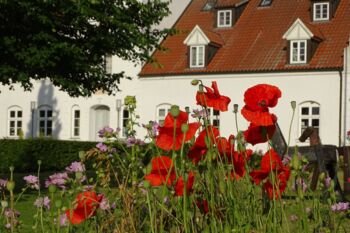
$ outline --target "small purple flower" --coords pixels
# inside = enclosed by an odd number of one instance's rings
[[[295,183],[293,183],[292,187],[291,187],[293,191],[295,191],[299,188],[301,188],[303,192],[306,192],[308,187],[305,181],[303,180],[305,179],[299,178],[298,178]]]
[[[23,177],[23,178],[26,182],[29,187],[32,188],[39,189],[39,180],[37,176],[30,175]]]
[[[331,186],[331,179],[332,178],[329,177],[325,178],[324,183],[325,187],[328,188]]]
[[[50,200],[46,195],[44,198],[42,197],[37,198],[34,203],[34,207],[35,206],[38,208],[44,207],[49,210],[50,208]]]
[[[101,142],[97,144],[96,147],[102,152],[107,152],[108,150],[107,144],[106,146],[105,144]]]
[[[0,179],[0,192],[1,190],[6,188],[7,180],[3,179]]]
[[[107,210],[109,210],[111,208],[109,202],[109,200],[103,195],[102,194],[102,199],[99,205],[99,208],[106,211]]]
[[[128,147],[132,147],[134,145],[143,145],[145,144],[144,141],[143,141],[139,139],[134,138],[136,137],[130,136],[132,137],[128,137],[126,141],[127,148]]]
[[[69,178],[67,173],[65,172],[61,173],[56,173],[50,176],[49,177],[45,182],[45,185],[46,189],[49,185],[53,185],[57,186],[62,189],[66,189],[65,184]]]
[[[110,206],[111,209],[116,209],[116,203],[114,201]]]
[[[16,210],[6,209],[4,212],[4,216],[8,218],[16,218],[20,216],[20,212]]]
[[[85,167],[83,163],[75,161],[76,162],[72,162],[69,167],[68,166],[65,170],[69,173],[81,172],[85,172]]]
[[[12,224],[8,223],[6,224],[5,225],[6,230],[7,229],[11,229],[11,225]]]
[[[298,216],[293,214],[294,215],[290,215],[290,221],[293,222],[297,221],[298,220]]]
[[[205,109],[199,110],[195,109],[191,115],[193,118],[199,118],[199,119],[203,118],[208,117],[209,114],[208,113]]]
[[[331,210],[334,212],[342,212],[348,210],[349,208],[350,203],[348,202],[338,202],[340,203],[336,203],[331,206]]]
[[[291,160],[291,156],[287,155],[285,155],[282,160],[282,163],[285,165],[289,164],[289,163]]]
[[[103,138],[104,137],[111,137],[113,135],[114,129],[109,127],[106,127],[102,128],[102,129],[98,131],[99,137]]]
[[[68,221],[66,214],[62,214],[61,216],[60,214],[60,225],[61,227],[65,227],[68,226],[68,222],[67,219]]]

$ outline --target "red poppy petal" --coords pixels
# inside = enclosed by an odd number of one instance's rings
[[[251,172],[249,173],[251,174],[249,174],[252,178],[255,184],[260,184],[260,182],[268,177],[269,173],[269,171],[261,170],[255,170]]]
[[[78,224],[79,224],[85,220],[85,218],[74,211],[72,210],[67,209],[69,210],[65,210],[67,211],[65,212],[67,217],[71,223],[75,225]]]
[[[277,117],[273,114],[272,114],[267,111],[263,112],[259,111],[251,111],[247,105],[242,108],[241,113],[245,118],[248,121],[254,124],[255,125],[263,126],[267,126],[275,124],[277,120]]]
[[[260,126],[252,124],[250,124],[250,125],[246,131],[244,131],[244,137],[246,141],[247,142],[253,145],[255,145],[259,143],[263,143],[266,142],[273,137],[274,133],[275,133],[276,127],[275,125],[265,126]]]

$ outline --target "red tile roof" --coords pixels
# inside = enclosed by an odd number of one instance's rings
[[[335,16],[328,22],[312,22],[310,16],[311,0],[274,0],[270,7],[259,7],[261,0],[250,0],[241,16],[232,28],[214,28],[216,19],[214,11],[201,11],[207,0],[193,0],[174,27],[187,32],[167,37],[161,44],[169,50],[165,51],[157,51],[152,55],[161,66],[155,66],[147,63],[142,69],[140,76],[169,75],[200,73],[226,73],[249,72],[263,72],[305,70],[338,69],[343,68],[343,50],[347,45],[350,32],[350,7],[349,0],[340,0]],[[286,53],[287,41],[281,38],[297,18],[301,19],[305,24],[317,37],[322,36],[322,41],[308,64],[300,65],[288,65],[286,59]],[[204,32],[210,31],[220,35],[223,41],[222,47],[216,53],[207,67],[200,69],[188,69],[187,47],[182,43],[197,23]]]
[[[245,0],[217,0],[215,7],[219,8],[224,7],[231,7],[237,5],[235,4],[239,4]]]

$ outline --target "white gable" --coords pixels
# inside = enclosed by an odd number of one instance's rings
[[[184,41],[183,43],[188,46],[197,45],[208,45],[210,42],[209,38],[208,38],[205,34],[200,28],[197,24],[194,28]]]
[[[293,24],[287,31],[283,36],[283,39],[290,40],[302,40],[302,39],[306,40],[311,39],[314,35],[299,18],[293,23]]]

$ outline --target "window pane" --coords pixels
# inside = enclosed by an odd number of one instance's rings
[[[74,136],[79,136],[79,128],[74,128]]]
[[[17,111],[17,116],[18,118],[22,118],[22,111]]]
[[[191,47],[191,57],[192,55],[191,60],[191,66],[196,66],[197,64],[196,60],[197,62],[196,56],[197,58],[197,47]]]
[[[159,117],[165,117],[165,109],[159,109]]]
[[[322,17],[323,19],[327,19],[328,17],[328,5],[326,4],[323,5],[322,13]]]
[[[214,110],[213,113],[214,116],[220,116],[220,111],[216,110]]]
[[[46,136],[51,136],[52,134],[52,128],[47,128],[47,132]]]
[[[219,15],[219,25],[224,25],[224,22],[225,16],[224,12],[220,12]]]
[[[79,119],[75,119],[74,122],[74,127],[79,127],[80,125],[80,120]]]
[[[200,46],[202,47],[198,47],[198,66],[203,66],[204,64],[204,47]]]
[[[302,115],[309,115],[309,108],[307,107],[302,107],[301,112]]]
[[[15,111],[10,111],[10,116],[11,118],[15,118]]]
[[[129,118],[129,114],[128,110],[123,110],[123,118]]]
[[[319,107],[312,107],[312,115],[319,115]]]
[[[22,130],[20,129],[22,128],[17,128],[17,135],[19,136],[20,135]]]
[[[74,118],[80,118],[80,110],[75,110],[74,113]]]
[[[20,128],[22,127],[22,121],[17,121],[17,127]]]
[[[292,61],[297,62],[298,60],[298,44],[297,42],[293,42],[292,45]]]
[[[47,126],[48,128],[52,128],[52,121],[50,120],[47,121]]]
[[[45,116],[45,110],[40,110],[39,112],[39,116],[42,118],[46,117]]]
[[[126,127],[128,122],[128,119],[124,119],[123,122],[123,127]]]
[[[213,126],[219,127],[220,125],[220,120],[218,119],[214,119],[213,122]]]
[[[319,125],[319,119],[312,119],[312,126],[314,127],[318,127]]]
[[[39,124],[40,128],[45,128],[45,121],[40,121]]]
[[[230,12],[226,12],[225,23],[225,25],[228,25],[226,26],[230,25],[231,17],[231,16]]]
[[[47,110],[47,117],[50,118],[52,117],[52,110]]]
[[[15,121],[10,121],[10,127],[15,127]]]
[[[309,125],[309,120],[307,119],[302,119],[301,122],[302,123],[301,126],[304,127],[308,127]]]
[[[15,129],[14,128],[10,128],[9,135],[11,136],[15,136]]]

